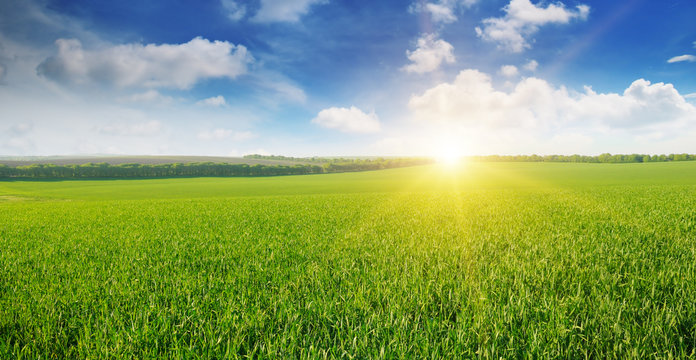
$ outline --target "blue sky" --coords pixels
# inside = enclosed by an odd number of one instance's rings
[[[342,1],[330,0],[89,1],[5,0],[0,5],[0,155],[115,154],[179,154],[237,156],[252,153],[295,155],[435,155],[445,152],[460,154],[567,154],[696,152],[696,2],[684,0],[571,1],[483,0]]]

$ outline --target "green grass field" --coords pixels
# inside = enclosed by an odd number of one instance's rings
[[[284,177],[73,181],[0,181],[0,358],[475,358],[696,358],[696,162],[633,164],[472,163],[455,170],[437,165],[370,172]]]

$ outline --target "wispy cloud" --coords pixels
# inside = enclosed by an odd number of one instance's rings
[[[13,124],[0,132],[0,149],[4,149],[21,152],[30,150],[34,148],[34,142],[31,137],[31,134],[34,127],[31,123],[22,122]]]
[[[223,106],[227,104],[226,100],[225,99],[222,95],[212,97],[201,100],[196,103],[198,105],[217,107]]]
[[[312,5],[327,3],[329,0],[261,0],[260,8],[256,14],[251,19],[251,21],[263,23],[278,22],[295,22],[299,21],[300,17],[308,13]]]
[[[677,56],[671,58],[666,62],[670,63],[683,62],[687,61],[690,62],[696,62],[696,56],[688,54]]]
[[[574,11],[567,9],[562,2],[552,3],[545,7],[535,5],[529,0],[512,0],[502,9],[506,14],[502,17],[483,19],[483,27],[475,27],[477,35],[485,41],[494,42],[501,48],[511,52],[518,53],[531,47],[527,39],[537,32],[541,26],[548,24],[567,24],[573,19],[585,20],[589,14],[590,8],[586,5],[578,5]]]
[[[226,13],[228,18],[233,21],[238,21],[242,19],[246,13],[246,6],[240,4],[234,0],[221,0],[221,4]]]
[[[159,104],[169,104],[173,102],[173,98],[169,96],[163,95],[156,90],[151,89],[144,92],[132,94],[127,96],[120,97],[118,100],[124,102],[142,103]]]
[[[202,131],[198,133],[197,138],[203,140],[222,140],[229,139],[235,141],[243,141],[251,139],[257,135],[249,131],[245,131],[237,132],[230,129],[218,128],[217,129],[209,130]]]
[[[434,23],[446,24],[456,22],[458,19],[456,12],[459,8],[464,8],[469,7],[476,3],[479,0],[448,0],[426,1],[421,0],[413,3],[409,8],[409,12],[413,13],[420,12],[428,13]]]
[[[125,122],[119,123],[114,123],[100,127],[99,132],[106,135],[129,136],[148,136],[158,134],[163,130],[163,126],[161,122],[154,120],[141,123],[129,123]]]

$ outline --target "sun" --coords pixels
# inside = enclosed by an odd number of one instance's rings
[[[450,143],[450,144],[445,143],[439,146],[435,153],[435,158],[439,164],[448,167],[454,167],[460,165],[463,159],[463,153],[461,147]]]
[[[445,153],[438,154],[436,157],[437,162],[441,164],[449,167],[458,165],[461,160],[461,156],[455,153],[449,153],[445,152]]]

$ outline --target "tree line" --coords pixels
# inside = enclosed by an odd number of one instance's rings
[[[576,155],[498,155],[472,156],[467,159],[474,161],[487,162],[561,162],[584,163],[632,163],[655,162],[684,161],[691,161],[696,160],[696,155],[684,153],[680,154],[658,155],[634,154],[616,154],[604,153],[598,156]]]
[[[240,164],[204,162],[160,164],[148,164],[130,163],[113,165],[106,163],[91,163],[76,165],[36,164],[12,167],[0,163],[0,178],[49,178],[68,179],[91,178],[141,178],[164,177],[252,177],[317,174],[377,170],[429,164],[435,161],[431,158],[424,157],[379,159],[313,158],[295,158],[279,156],[250,155],[245,158],[255,159],[305,161],[305,164],[286,165]],[[597,156],[575,155],[500,155],[470,156],[467,160],[485,162],[561,162],[584,163],[626,163],[688,161],[696,160],[696,155],[690,154],[649,155],[641,154],[613,154],[605,153]]]
[[[253,154],[252,154],[242,156],[246,159],[261,160],[288,161],[292,162],[307,163],[326,163],[330,162],[343,161],[348,160],[344,158],[339,158],[335,159],[324,157],[293,157],[278,155],[269,155]]]
[[[75,165],[36,164],[12,167],[0,164],[0,178],[49,178],[68,179],[91,178],[141,178],[164,177],[251,177],[316,174],[361,171],[376,170],[421,165],[431,163],[433,159],[423,158],[396,158],[388,159],[362,160],[358,159],[341,159],[320,164],[272,165],[254,164],[256,165],[206,162],[198,163],[146,164],[130,163],[113,165],[106,163],[91,163]]]

